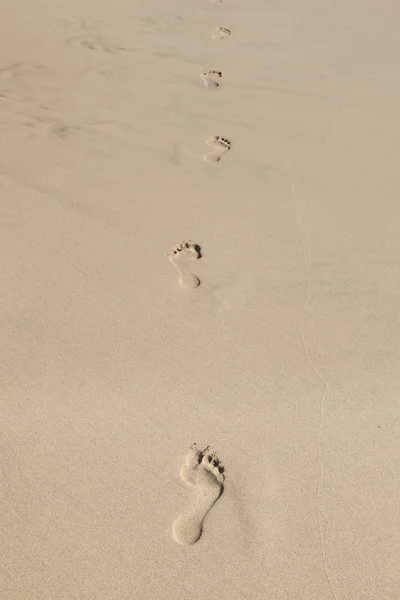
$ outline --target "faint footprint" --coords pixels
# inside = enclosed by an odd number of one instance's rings
[[[168,14],[163,14],[156,18],[152,17],[144,18],[133,18],[134,21],[138,21],[142,26],[144,30],[158,31],[167,28],[169,25],[181,22],[184,19],[180,16],[176,16]]]
[[[77,36],[68,39],[66,44],[80,48],[83,48],[94,51],[101,51],[109,53],[114,53],[122,50],[126,50],[126,48],[119,46],[108,40],[104,38],[97,36]]]
[[[175,245],[168,255],[170,262],[176,269],[179,275],[178,281],[182,288],[187,289],[195,289],[200,285],[200,281],[197,276],[190,272],[186,264],[186,261],[199,259],[201,256],[201,251],[198,245],[190,241],[185,241],[180,244]]]
[[[212,36],[213,39],[223,39],[226,37],[231,35],[231,30],[223,27],[219,27],[214,30],[214,34]]]
[[[207,142],[212,147],[212,151],[204,156],[204,159],[208,162],[219,162],[223,154],[231,149],[231,143],[228,139],[217,136],[211,136]]]
[[[224,472],[224,468],[215,454],[209,451],[209,446],[203,450],[198,450],[195,444],[185,458],[185,462],[180,473],[181,479],[190,486],[194,487],[196,495],[194,501],[188,511],[180,515],[175,521],[173,525],[173,535],[176,541],[181,544],[188,545],[196,543],[201,538],[203,527],[203,523],[207,514],[223,492],[223,484],[225,479]]]
[[[174,143],[172,149],[170,159],[172,164],[177,165],[182,165],[184,156],[183,146],[179,143]]]
[[[6,67],[1,67],[0,70],[0,78],[2,79],[6,79],[14,77],[19,75],[21,70],[22,63],[12,63],[12,64]]]
[[[201,76],[202,82],[207,88],[216,88],[220,86],[220,84],[218,81],[222,76],[222,72],[214,70],[209,70],[207,71],[203,71],[200,76]]]
[[[61,139],[65,139],[68,135],[70,132],[70,127],[67,125],[60,122],[52,122],[47,125],[45,129],[45,133],[52,135]]]
[[[33,63],[13,63],[4,67],[0,67],[0,71],[1,89],[0,98],[11,102],[22,103],[35,102],[37,97],[37,90],[43,88],[43,82],[46,86],[46,81],[42,81],[50,72],[47,68],[42,65]]]

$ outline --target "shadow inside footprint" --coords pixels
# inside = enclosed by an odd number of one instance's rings
[[[202,258],[202,256],[201,247],[197,244],[194,245],[194,246],[196,253],[197,251],[198,259]]]

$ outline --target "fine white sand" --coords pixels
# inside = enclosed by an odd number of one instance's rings
[[[96,0],[5,0],[0,17],[0,243],[1,247],[0,348],[0,599],[15,600],[399,600],[400,376],[400,169],[400,5],[398,0],[287,0],[279,3],[266,0]],[[223,494],[218,480],[203,463],[190,467],[186,485],[179,477],[182,460],[193,443],[215,450],[226,470]],[[166,256],[184,239],[201,247],[201,261]],[[197,535],[179,526],[186,515],[195,515]]]

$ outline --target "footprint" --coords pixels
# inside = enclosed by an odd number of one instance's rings
[[[12,64],[6,67],[1,67],[0,70],[0,79],[6,79],[14,77],[18,75],[19,75],[21,69],[22,63],[12,63]]]
[[[199,246],[189,240],[176,245],[173,248],[168,254],[169,261],[177,270],[179,277],[178,281],[182,288],[187,289],[195,289],[200,285],[200,281],[197,276],[190,272],[185,262],[192,260],[198,260],[201,256],[201,251]]]
[[[226,37],[231,35],[231,30],[223,27],[219,27],[214,30],[214,34],[212,36],[213,39],[223,39]]]
[[[139,18],[133,18],[134,21],[138,21],[142,26],[143,29],[150,31],[158,31],[163,30],[170,26],[183,21],[183,18],[180,16],[176,16],[168,14],[164,14],[157,17]]]
[[[185,545],[190,545],[195,543],[201,538],[203,527],[203,523],[207,514],[223,492],[223,484],[225,479],[224,472],[224,468],[216,455],[210,451],[208,447],[203,450],[198,450],[195,444],[185,458],[185,462],[180,473],[181,479],[190,486],[194,487],[196,496],[189,510],[180,515],[175,521],[173,525],[173,535],[175,540],[179,543]]]
[[[208,71],[204,71],[201,73],[201,77],[203,85],[208,88],[216,88],[220,86],[220,84],[218,81],[222,76],[222,72],[214,70],[210,70]]]
[[[67,125],[61,122],[57,121],[50,123],[45,127],[45,132],[50,135],[52,135],[61,139],[65,139],[68,135],[70,132],[70,127]]]
[[[6,101],[24,104],[35,104],[40,90],[47,85],[46,78],[52,72],[42,65],[33,63],[13,63],[4,67],[0,66],[0,73],[1,89],[0,98]]]
[[[204,156],[204,159],[208,162],[219,162],[223,154],[231,149],[231,143],[228,139],[217,136],[211,136],[207,142],[212,147],[212,151]]]

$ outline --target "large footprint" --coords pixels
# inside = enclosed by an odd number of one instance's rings
[[[185,462],[180,473],[181,479],[186,483],[195,489],[195,498],[189,510],[180,515],[175,521],[173,525],[173,535],[175,540],[179,543],[185,545],[191,545],[197,542],[200,538],[202,534],[204,521],[207,514],[223,492],[224,474],[224,468],[215,454],[210,452],[208,447],[203,450],[198,450],[195,444],[185,458]]]
[[[177,271],[179,276],[179,284],[185,289],[195,289],[200,285],[200,281],[197,276],[190,272],[186,264],[186,261],[196,260],[201,257],[201,251],[199,245],[194,243],[191,241],[185,241],[180,244],[175,245],[172,250],[168,254],[168,258]]]
[[[231,149],[231,141],[225,138],[218,136],[211,136],[207,142],[212,148],[211,152],[204,155],[204,159],[208,162],[219,162],[222,155]]]

